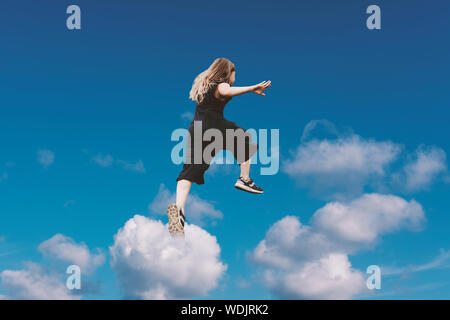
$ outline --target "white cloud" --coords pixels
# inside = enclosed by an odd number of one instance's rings
[[[415,200],[408,201],[392,195],[367,194],[350,202],[341,203],[337,202],[329,203],[315,212],[309,225],[302,225],[296,216],[287,216],[277,222],[267,231],[266,236],[253,251],[251,257],[252,261],[264,269],[264,284],[270,289],[272,293],[283,298],[343,299],[347,299],[361,292],[363,288],[363,282],[361,272],[352,268],[347,256],[374,245],[381,235],[404,228],[418,230],[425,220],[422,208]]]
[[[371,194],[366,194],[348,203],[343,203],[335,202],[329,203],[315,213],[312,222],[314,227],[340,240],[362,244],[366,243],[369,244],[375,242],[380,235],[390,232],[405,228],[412,230],[418,230],[426,219],[421,205],[414,200],[408,201],[396,196],[391,195]]]
[[[97,249],[98,253],[92,253],[84,243],[75,243],[72,239],[61,234],[56,235],[40,244],[38,248],[41,253],[52,261],[62,263],[55,268],[55,264],[49,269],[44,269],[41,265],[31,262],[25,262],[25,268],[18,270],[5,270],[0,273],[2,288],[6,291],[6,295],[1,298],[5,299],[35,299],[56,300],[79,299],[85,294],[93,294],[98,293],[98,285],[90,280],[89,276],[96,268],[104,263],[105,259],[104,254]],[[66,270],[69,264],[76,264],[81,268],[82,278],[82,285],[81,290],[70,291],[66,287],[66,281],[68,275],[64,272],[61,273],[61,269]]]
[[[362,272],[352,269],[348,256],[364,249],[373,248],[383,235],[404,229],[419,231],[425,222],[425,216],[422,206],[414,200],[408,201],[398,196],[376,193],[364,193],[365,189],[382,190],[384,194],[393,187],[401,186],[408,191],[419,191],[430,186],[439,175],[447,171],[445,152],[437,147],[420,147],[406,163],[396,163],[402,153],[403,147],[390,141],[379,141],[363,138],[348,130],[344,132],[340,131],[331,123],[325,120],[312,121],[305,127],[300,144],[291,158],[283,164],[282,170],[297,180],[300,185],[310,188],[320,196],[338,201],[330,202],[315,212],[309,225],[302,225],[296,217],[288,216],[275,223],[268,231],[265,237],[252,252],[251,259],[264,268],[263,278],[265,284],[273,294],[284,298],[345,299],[353,297],[364,290]],[[427,264],[416,266],[411,269],[418,271],[433,267],[446,261],[447,254]]]
[[[124,170],[137,172],[138,173],[145,173],[146,171],[146,170],[142,161],[143,160],[139,160],[135,163],[132,163],[127,161],[121,160],[117,160],[118,163],[122,166]]]
[[[54,151],[53,153],[51,150],[41,149],[37,151],[37,159],[40,164],[45,168],[46,168],[53,164],[55,159]]]
[[[391,189],[409,192],[416,192],[428,188],[439,176],[447,173],[446,153],[437,147],[420,146],[412,156],[403,151],[403,146],[389,141],[377,141],[373,139],[366,139],[348,130],[344,132],[339,131],[334,124],[325,120],[313,120],[305,126],[300,144],[290,158],[283,163],[282,170],[296,180],[301,186],[309,188],[317,195],[329,199],[344,200],[359,196],[369,187],[374,191],[386,193]],[[398,159],[409,158],[405,163],[399,163]],[[397,173],[392,168],[395,164]]]
[[[38,248],[43,255],[60,261],[78,265],[81,269],[81,273],[91,274],[95,269],[103,264],[105,260],[104,254],[97,248],[97,253],[92,253],[85,243],[77,243],[69,237],[60,234],[56,234],[51,238],[41,243]]]
[[[170,236],[166,226],[161,222],[136,215],[126,223],[114,237],[114,245],[110,247],[110,253],[112,257],[111,265],[117,276],[120,286],[127,297],[146,299],[181,299],[207,295],[209,291],[217,287],[219,280],[227,268],[220,260],[220,247],[214,237],[204,230],[197,226],[189,224],[185,225],[185,240],[177,239]]]
[[[403,189],[408,192],[414,192],[429,188],[439,174],[445,173],[447,171],[446,154],[442,149],[435,147],[430,147],[420,146],[404,167],[402,171],[394,176],[394,183],[396,183]]]
[[[212,203],[202,199],[194,194],[190,194],[187,200],[185,210],[186,219],[192,222],[200,225],[204,225],[206,220],[222,219],[223,213],[215,208]],[[158,193],[151,203],[150,202],[149,209],[154,213],[163,215],[166,214],[167,206],[171,203],[175,203],[176,195],[172,193],[168,190],[164,184],[161,184]]]
[[[62,279],[54,275],[48,274],[38,265],[33,263],[28,263],[26,268],[22,270],[6,270],[0,273],[0,275],[2,282],[2,288],[6,291],[7,295],[3,298],[12,299],[36,300],[40,299],[45,300],[72,300],[80,299],[81,297],[77,295],[72,295],[66,287],[64,279]]]
[[[363,291],[365,286],[365,279],[362,273],[358,270],[353,269],[347,255],[343,254],[329,254],[328,256],[305,264],[296,271],[285,273],[280,276],[275,275],[272,270],[265,273],[265,281],[270,290],[282,298],[289,299],[350,299],[355,295]]]
[[[372,140],[366,140],[356,135],[345,138],[341,138],[334,141],[326,140],[313,140],[302,145],[298,148],[296,156],[294,160],[286,164],[286,171],[291,174],[307,175],[308,174],[327,174],[339,172],[347,173],[347,172],[359,174],[365,177],[371,174],[383,175],[385,166],[393,160],[397,155],[399,150],[397,146],[390,142],[379,142]]]
[[[286,216],[270,227],[266,234],[265,239],[260,242],[253,252],[253,258],[258,264],[279,269],[287,269],[295,267],[300,263],[315,259],[321,258],[331,252],[336,252],[340,251],[340,246],[330,240],[326,234],[320,233],[315,230],[310,226],[302,225],[298,218],[294,216]]]
[[[364,187],[370,179],[383,177],[389,164],[396,159],[401,150],[400,146],[389,141],[380,142],[370,139],[365,139],[355,134],[338,134],[337,138],[311,139],[314,127],[311,123],[306,126],[302,141],[292,158],[284,163],[282,170],[295,179],[302,185],[310,187],[317,193],[331,194],[333,198],[341,198],[348,194],[353,195],[362,193]],[[334,128],[332,133],[336,133]]]
[[[102,167],[110,167],[112,166],[114,162],[114,158],[110,155],[109,154],[105,155],[99,154],[92,158],[92,159],[95,163]]]

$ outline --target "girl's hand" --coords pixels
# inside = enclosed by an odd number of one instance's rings
[[[254,89],[251,91],[254,92],[256,94],[258,94],[263,96],[267,95],[264,92],[267,88],[271,86],[271,81],[264,81],[254,86]]]

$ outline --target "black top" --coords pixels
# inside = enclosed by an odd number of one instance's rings
[[[231,99],[231,97],[225,97],[222,99],[218,99],[214,94],[217,87],[220,82],[216,82],[206,94],[202,102],[197,104],[195,113],[194,120],[202,120],[206,118],[215,118],[222,119],[224,118],[223,113],[225,106]]]

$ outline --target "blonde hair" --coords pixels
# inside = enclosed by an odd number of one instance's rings
[[[235,66],[232,62],[225,58],[218,58],[211,64],[209,68],[201,73],[196,77],[194,81],[189,95],[190,99],[198,103],[201,103],[211,88],[216,84],[222,82],[230,83],[230,79],[231,75],[235,70]]]

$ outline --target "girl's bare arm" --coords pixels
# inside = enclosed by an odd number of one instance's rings
[[[241,87],[235,87],[231,86],[227,83],[223,83],[219,84],[218,89],[218,93],[222,96],[228,97],[232,97],[244,94],[244,93],[253,92],[257,94],[265,96],[264,90],[271,86],[271,81],[264,81],[256,85]]]

